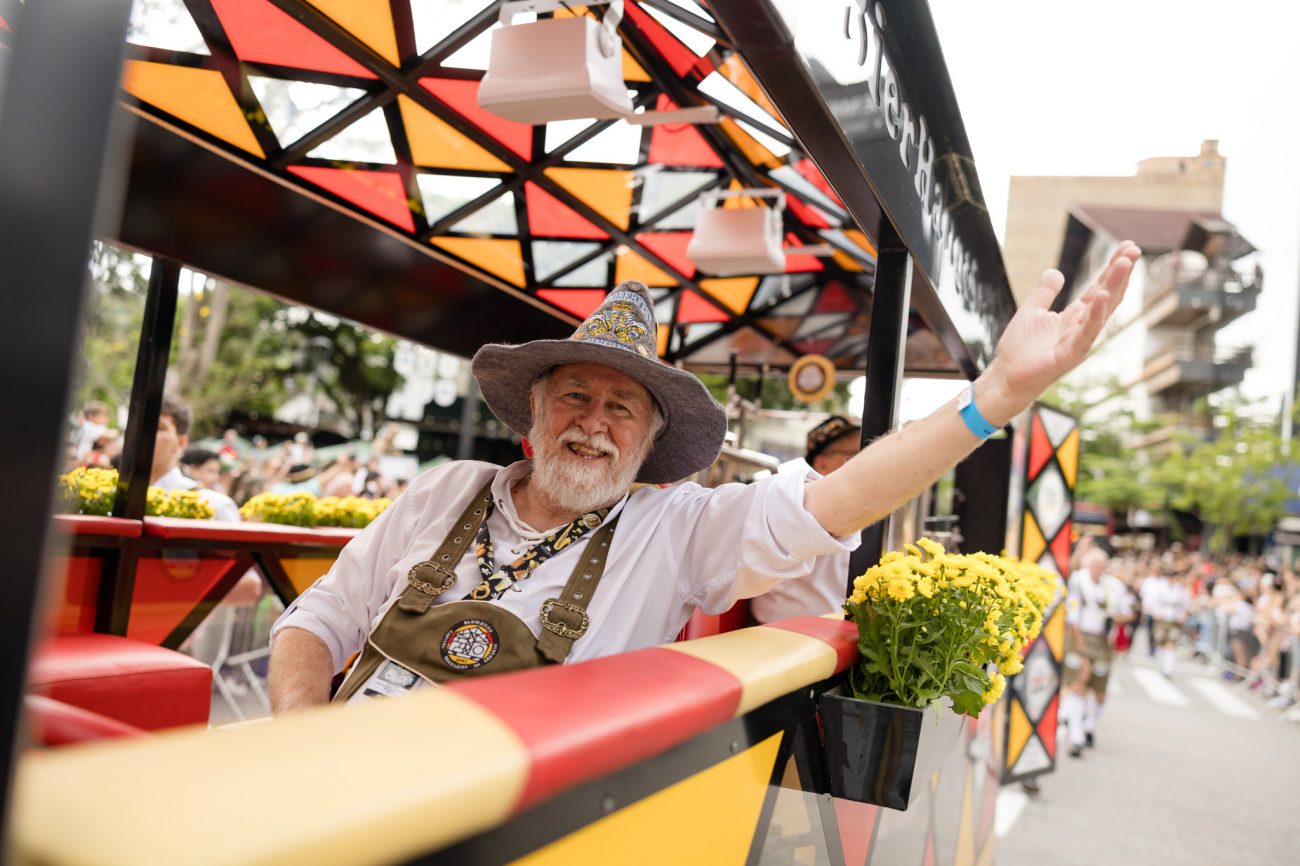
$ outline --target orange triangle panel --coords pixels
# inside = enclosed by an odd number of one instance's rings
[[[657,353],[662,358],[666,353],[671,330],[670,326],[662,324],[657,324]]]
[[[833,801],[836,820],[838,827],[845,866],[866,866],[867,858],[880,815],[880,807],[835,797]]]
[[[435,238],[429,242],[506,281],[521,287],[525,285],[525,278],[522,257],[519,243],[514,240],[478,238]]]
[[[641,82],[648,83],[653,80],[650,76],[625,49],[623,52],[623,77],[625,81]]]
[[[496,172],[509,172],[508,166],[440,118],[425,109],[405,95],[398,95],[398,101],[413,159],[416,164],[424,167]]]
[[[1049,756],[1055,757],[1056,751],[1056,736],[1058,724],[1058,714],[1059,694],[1053,697],[1037,725],[1037,730],[1040,738],[1045,746]]]
[[[525,160],[531,160],[533,127],[504,119],[481,108],[476,101],[480,81],[473,81],[430,78],[422,78],[419,83],[431,93],[450,106],[459,114],[513,151]]]
[[[644,283],[648,286],[670,287],[678,285],[678,281],[639,254],[629,250],[619,254],[616,258],[615,271],[615,282],[620,283],[625,280],[636,280]]]
[[[687,257],[686,250],[694,232],[667,232],[665,233],[643,233],[636,236],[637,241],[688,278],[694,276],[696,269],[695,264]]]
[[[1069,562],[1072,546],[1072,524],[1071,520],[1066,520],[1063,526],[1051,543],[1051,551],[1056,561],[1059,572],[1064,575],[1069,573]]]
[[[864,249],[864,250],[870,257],[875,258],[879,255],[876,248],[862,231],[855,229],[845,229],[844,235]]]
[[[1076,484],[1079,455],[1080,432],[1076,427],[1069,435],[1057,451],[1057,458],[1068,487],[1073,490]]]
[[[723,303],[728,309],[738,314],[744,314],[754,294],[759,282],[759,277],[739,277],[737,278],[723,278],[707,279],[700,281],[700,287]]]
[[[567,312],[585,320],[588,316],[598,308],[606,296],[606,291],[602,289],[540,289],[537,293],[539,297]]]
[[[370,171],[307,166],[289,166],[288,171],[325,189],[361,208],[411,232],[414,228],[405,188],[399,175],[390,171]]]
[[[1043,633],[1054,658],[1059,662],[1063,660],[1064,653],[1065,620],[1064,605],[1058,605],[1043,629]]]
[[[752,136],[732,120],[728,118],[723,120],[719,125],[725,133],[750,162],[755,165],[770,169],[779,167],[781,162],[770,150],[761,144]]]
[[[608,234],[537,185],[531,181],[525,183],[525,192],[529,221],[529,231],[535,237],[548,237],[594,239],[608,239]]]
[[[153,644],[160,644],[237,564],[235,559],[169,559],[154,556],[141,558],[136,567],[127,637]]]
[[[692,290],[684,290],[682,294],[677,319],[678,323],[698,323],[721,322],[729,321],[730,317],[722,310]]]
[[[389,0],[308,0],[311,4],[326,14],[393,66],[400,66],[400,62]]]
[[[321,37],[267,0],[212,0],[212,5],[238,58],[243,61],[306,69],[349,76],[373,79],[374,75]]]
[[[1047,544],[1032,513],[1026,510],[1024,516],[1023,537],[1021,559],[1036,563],[1046,548]]]
[[[1007,766],[1014,766],[1033,731],[1033,727],[1019,701],[1013,698],[1010,702],[1010,709],[1011,715],[1010,722]]]
[[[633,173],[628,171],[578,168],[552,168],[545,171],[545,175],[610,222],[621,229],[627,229],[629,222],[634,180]]]
[[[1027,478],[1031,480],[1036,478],[1053,453],[1054,449],[1050,443],[1038,412],[1034,412],[1032,418],[1030,442],[1030,452]]]
[[[843,269],[850,272],[859,273],[866,271],[857,261],[847,254],[840,250],[836,249],[832,251],[832,259]]]
[[[155,107],[234,146],[260,157],[266,156],[248,125],[241,110],[221,74],[214,70],[191,68],[129,59],[125,65],[122,84],[124,89],[138,99]]]

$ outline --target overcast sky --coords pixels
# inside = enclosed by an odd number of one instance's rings
[[[1200,0],[1093,0],[1085,4],[1016,0],[980,3],[969,0],[929,0],[996,232],[1004,233],[1008,184],[1011,175],[1131,175],[1142,158],[1196,154],[1203,139],[1218,139],[1227,163],[1224,214],[1262,253],[1266,280],[1257,311],[1220,333],[1222,345],[1256,344],[1256,368],[1249,373],[1244,388],[1249,395],[1277,399],[1292,386],[1300,274],[1300,52],[1296,47],[1300,5],[1279,0],[1239,0],[1229,3]]]

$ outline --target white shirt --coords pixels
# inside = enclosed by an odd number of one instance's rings
[[[1187,587],[1162,575],[1151,579],[1152,583],[1149,594],[1144,594],[1143,601],[1144,610],[1155,619],[1166,622],[1182,622],[1190,605],[1191,599]]]
[[[781,581],[767,592],[752,599],[750,609],[755,619],[762,624],[792,617],[810,615],[817,616],[833,612],[842,613],[848,581],[849,553],[843,553],[818,557],[810,575],[801,579]]]
[[[1122,612],[1120,608],[1127,591],[1120,579],[1103,574],[1099,581],[1094,581],[1087,569],[1074,572],[1069,578],[1066,611],[1066,622],[1077,627],[1081,632],[1104,636],[1107,632],[1107,619]]]
[[[576,642],[568,660],[579,661],[672,641],[697,606],[712,614],[725,611],[735,600],[760,594],[779,582],[809,575],[818,556],[846,554],[860,542],[856,533],[841,539],[833,538],[803,507],[804,484],[815,475],[783,475],[766,478],[750,485],[728,484],[710,490],[690,483],[664,489],[648,487],[633,492],[613,508],[606,520],[622,514],[610,548],[605,573],[588,608],[591,624],[586,635]],[[498,565],[511,561],[537,541],[539,533],[523,534],[510,488],[532,470],[527,460],[501,470],[492,464],[456,460],[426,472],[376,520],[344,548],[332,569],[290,605],[274,626],[272,636],[286,626],[308,630],[327,644],[336,670],[357,650],[405,587],[408,570],[434,553],[475,492],[491,477],[495,507],[488,523]],[[592,536],[588,534],[538,567],[530,577],[495,602],[521,619],[536,634],[540,632],[539,609],[545,600],[558,596]],[[455,568],[457,582],[434,603],[459,601],[482,580],[475,557],[468,553]]]
[[[215,521],[240,522],[241,516],[238,507],[231,498],[223,494],[200,487],[197,482],[182,473],[178,465],[152,482],[150,486],[168,490],[198,490],[201,497],[213,508]]]

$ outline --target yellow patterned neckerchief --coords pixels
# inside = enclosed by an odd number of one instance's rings
[[[492,541],[488,525],[494,506],[490,503],[478,528],[475,551],[482,582],[465,596],[465,600],[493,601],[510,589],[521,590],[518,584],[530,576],[534,569],[575,542],[588,532],[600,526],[610,511],[608,507],[585,514],[545,538],[510,564],[496,569]]]

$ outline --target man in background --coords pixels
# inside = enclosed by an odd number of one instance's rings
[[[164,394],[156,435],[150,486],[170,490],[189,490],[198,489],[202,498],[214,509],[214,520],[237,522],[241,519],[238,508],[230,497],[218,492],[201,488],[198,482],[187,476],[180,469],[180,458],[188,446],[191,417],[189,407],[173,396]]]

